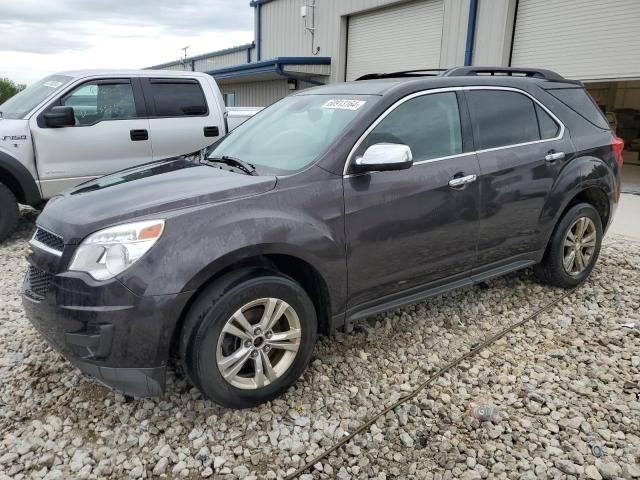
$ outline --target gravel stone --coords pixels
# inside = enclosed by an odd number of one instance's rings
[[[269,404],[241,411],[224,409],[206,400],[173,366],[169,368],[166,394],[162,398],[133,399],[114,393],[79,372],[50,347],[25,318],[20,296],[28,241],[36,212],[23,208],[19,230],[0,246],[0,433],[0,479],[28,479],[219,478],[225,480],[282,479],[367,421],[372,415],[410,393],[433,372],[507,326],[513,324],[566,292],[537,283],[529,269],[489,281],[485,286],[462,289],[354,323],[353,333],[319,339],[309,368],[295,386]],[[640,455],[640,402],[632,385],[640,376],[640,330],[622,327],[623,323],[640,322],[640,243],[615,237],[605,239],[600,260],[590,279],[568,298],[439,377],[435,382],[303,474],[303,479],[405,479],[409,480],[586,478],[592,480],[639,477],[637,461]],[[481,422],[467,413],[487,405],[499,412],[495,420]],[[594,455],[592,445],[605,449],[600,459]]]

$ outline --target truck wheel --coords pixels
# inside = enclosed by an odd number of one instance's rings
[[[298,379],[310,360],[315,342],[317,326],[316,313],[312,302],[304,289],[292,279],[276,272],[254,270],[250,272],[235,272],[217,281],[201,294],[187,315],[180,339],[180,354],[185,370],[192,381],[208,398],[223,406],[233,408],[249,408],[268,401],[280,395]]]
[[[591,204],[581,203],[570,208],[561,219],[555,229],[542,262],[534,268],[537,277],[545,283],[565,288],[575,287],[586,280],[595,266],[599,253],[603,236],[603,229],[599,214]]]
[[[4,241],[8,236],[12,234],[16,227],[19,217],[19,210],[17,201],[13,193],[4,184],[0,183],[0,242]]]

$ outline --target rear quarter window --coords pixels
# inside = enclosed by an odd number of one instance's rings
[[[609,125],[601,110],[597,106],[591,97],[584,88],[566,88],[562,89],[558,89],[546,90],[561,102],[591,123],[596,126],[603,129],[609,129]]]
[[[155,116],[162,117],[201,116],[208,114],[206,101],[200,84],[194,80],[181,80],[151,79],[151,86],[155,107]]]

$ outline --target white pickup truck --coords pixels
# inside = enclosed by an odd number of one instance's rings
[[[37,206],[62,191],[91,179],[139,164],[199,150],[212,143],[257,112],[259,108],[227,109],[214,79],[210,75],[196,72],[140,70],[94,70],[63,72],[42,79],[0,105],[0,242],[14,230],[19,215],[18,204]]]

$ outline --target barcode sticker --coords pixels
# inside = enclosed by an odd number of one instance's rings
[[[323,108],[337,109],[356,110],[366,103],[366,101],[359,100],[345,99],[333,99],[326,102],[323,106]]]

